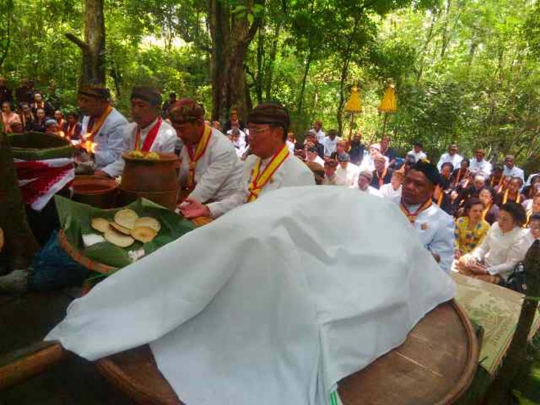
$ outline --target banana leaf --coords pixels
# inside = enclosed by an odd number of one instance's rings
[[[83,255],[94,261],[110,266],[118,268],[124,267],[130,263],[128,252],[143,248],[146,255],[175,240],[195,228],[193,224],[179,215],[149,200],[140,199],[124,207],[106,210],[79,203],[57,195],[55,201],[61,226],[71,246],[75,247]],[[91,218],[101,217],[113,222],[115,213],[124,208],[133,209],[141,217],[146,216],[156,218],[161,224],[161,228],[157,236],[150,242],[143,244],[137,241],[127,248],[121,248],[108,242],[103,242],[85,248],[81,235],[92,234],[101,234],[90,227]]]

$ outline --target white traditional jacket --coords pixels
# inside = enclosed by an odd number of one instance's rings
[[[440,258],[439,266],[446,272],[450,271],[454,255],[454,232],[455,226],[454,219],[434,203],[429,208],[419,213],[415,220],[414,227],[417,231],[421,241],[424,245],[426,249],[433,253],[439,254]],[[408,207],[412,213],[420,206]]]
[[[260,195],[261,196],[273,190],[281,188],[303,186],[315,185],[313,172],[297,157],[290,153],[287,157],[262,189]],[[224,200],[206,205],[210,210],[212,218],[215,218],[247,202],[249,194],[249,186],[253,169],[260,158],[254,155],[250,155],[246,160],[242,176],[241,189]],[[261,167],[261,172],[268,164],[272,157],[263,160],[263,164]]]
[[[195,187],[188,197],[203,203],[212,200],[219,201],[237,192],[240,188],[240,181],[242,177],[242,172],[244,164],[238,157],[235,148],[230,140],[226,136],[216,129],[212,127],[212,133],[206,151],[197,163],[195,170]],[[185,144],[180,153],[181,162],[180,166],[179,179],[181,187],[187,186],[190,160],[188,150]]]
[[[114,164],[120,158],[123,151],[123,140],[125,127],[128,123],[125,117],[114,108],[107,117],[101,127],[95,135],[93,142],[97,144],[94,153],[94,158],[97,170],[101,170],[109,174],[110,166]],[[81,135],[88,133],[88,125],[90,118],[89,116],[83,116]]]
[[[175,146],[177,138],[176,132],[172,126],[163,120],[162,122],[157,135],[149,150],[151,152],[170,153],[174,153]],[[122,149],[124,151],[131,151],[135,149],[136,145],[136,137],[138,125],[135,122],[127,124],[125,127],[124,138]],[[117,177],[122,174],[125,166],[125,162],[121,156],[116,162],[108,167],[107,172],[111,177]],[[157,122],[157,119],[145,128],[140,131],[141,138],[139,147],[141,148],[148,134]]]

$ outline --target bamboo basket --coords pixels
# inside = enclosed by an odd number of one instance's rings
[[[56,135],[37,132],[28,132],[19,134],[8,134],[8,138],[14,158],[17,159],[29,161],[44,160],[62,158],[71,158],[73,154],[73,148],[69,140]]]

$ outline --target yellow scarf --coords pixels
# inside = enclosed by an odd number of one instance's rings
[[[421,205],[415,212],[411,213],[407,207],[402,203],[400,204],[400,208],[402,211],[407,217],[410,223],[414,225],[415,222],[418,215],[422,212],[429,208],[432,204],[432,200],[430,197],[426,202]]]
[[[504,204],[507,202],[509,195],[509,189],[507,189],[504,194],[502,204]],[[518,204],[521,202],[521,195],[518,190],[517,195],[515,202]]]
[[[108,116],[112,111],[113,110],[112,106],[109,105],[105,111],[99,118],[96,123],[92,126],[92,128],[90,132],[84,135],[84,139],[93,143],[95,135],[98,133]]]
[[[210,126],[205,126],[202,136],[197,145],[195,152],[194,153],[192,148],[186,145],[190,161],[189,164],[189,172],[188,176],[187,187],[190,189],[194,188],[195,184],[195,170],[197,163],[200,159],[205,153],[211,137],[212,130]]]
[[[262,159],[259,159],[252,172],[249,187],[249,194],[246,202],[251,202],[257,199],[262,189],[271,178],[273,175],[279,168],[288,156],[289,152],[287,145],[285,144],[273,157],[265,169],[261,172]]]

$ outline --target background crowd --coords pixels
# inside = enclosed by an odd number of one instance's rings
[[[286,141],[289,151],[305,163],[312,170],[317,184],[354,188],[361,192],[389,199],[397,204],[401,204],[403,183],[408,172],[419,161],[437,162],[438,176],[433,194],[433,203],[455,219],[454,246],[455,269],[473,275],[477,262],[485,263],[489,248],[480,255],[481,245],[489,239],[501,257],[494,261],[495,254],[491,251],[492,265],[505,263],[502,275],[485,274],[489,281],[500,282],[508,277],[509,273],[520,260],[523,252],[512,256],[511,252],[523,235],[516,231],[513,239],[507,236],[515,229],[530,227],[536,232],[534,220],[540,213],[540,174],[529,173],[527,179],[523,170],[516,165],[514,156],[508,154],[502,163],[488,160],[484,149],[476,149],[470,158],[461,156],[457,144],[449,145],[447,152],[438,157],[425,155],[422,142],[415,142],[408,153],[402,155],[392,146],[390,137],[384,134],[378,143],[364,144],[361,131],[346,139],[333,129],[325,130],[322,122],[316,121],[312,128],[299,136],[289,131]],[[6,87],[5,79],[0,78],[0,101],[2,108],[2,122],[5,133],[13,133],[31,131],[55,134],[70,139],[73,144],[81,144],[81,120],[77,111],[64,111],[54,99],[45,99],[42,93],[34,88],[32,81],[26,81],[14,91]],[[250,154],[250,134],[245,123],[233,109],[228,122],[206,121],[206,124],[226,134],[233,145],[239,160],[244,161]],[[168,122],[170,109],[178,99],[172,92],[162,106],[162,116]],[[174,150],[179,155],[183,143],[178,139]],[[490,229],[493,233],[501,232],[498,238],[490,237]],[[478,252],[473,261],[472,253]],[[504,221],[510,222],[505,228]]]

